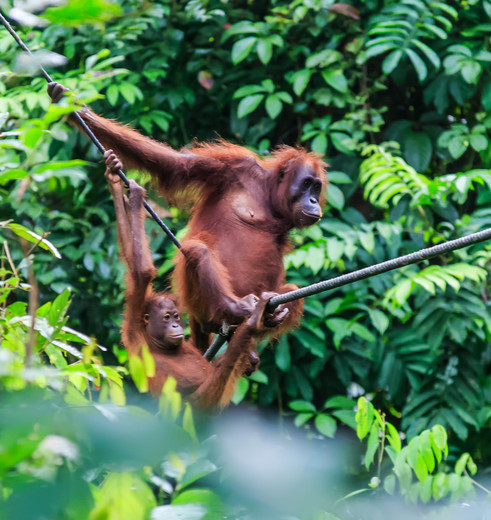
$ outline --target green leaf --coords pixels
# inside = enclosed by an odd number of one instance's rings
[[[449,140],[448,148],[451,155],[455,160],[462,156],[467,149],[469,144],[469,138],[464,136],[457,136]]]
[[[248,379],[244,378],[241,378],[237,381],[235,390],[233,396],[231,400],[233,404],[238,404],[243,401],[250,387],[250,383]]]
[[[61,255],[58,250],[51,242],[34,232],[19,224],[13,223],[9,223],[5,226],[12,231],[18,236],[32,243],[38,244],[42,249],[50,251],[56,258],[61,259]]]
[[[145,372],[145,375],[149,378],[155,376],[155,362],[154,358],[150,352],[147,345],[143,345],[141,351],[143,367]]]
[[[257,45],[256,50],[258,54],[260,60],[264,65],[268,64],[272,57],[272,43],[266,39],[257,39]]]
[[[248,37],[235,42],[231,51],[231,58],[234,65],[236,65],[245,59],[250,53],[257,41],[257,37]]]
[[[224,508],[218,495],[209,489],[191,488],[193,489],[188,489],[180,493],[177,497],[172,500],[172,505],[181,504],[186,505],[189,503],[196,503],[200,505],[205,505],[209,511],[215,511],[218,513],[217,517],[223,517],[219,510]],[[189,520],[188,516],[182,517],[182,519]],[[153,513],[152,515],[152,520],[153,520]]]
[[[411,439],[407,446],[407,460],[410,466],[414,469],[415,466],[417,462],[419,455],[419,441],[418,437],[414,437],[416,438]]]
[[[333,396],[335,397],[328,398],[324,404],[323,409],[331,408],[335,408],[342,409],[353,410],[355,406],[355,402],[351,399],[347,397],[343,396]]]
[[[36,127],[32,127],[27,129],[27,130],[23,132],[23,142],[28,148],[32,148],[36,145],[43,134],[42,128]]]
[[[416,476],[420,482],[425,482],[428,476],[428,469],[426,464],[422,455],[419,455],[416,460],[416,462],[413,468],[416,475]]]
[[[135,473],[124,473],[112,472],[106,478],[98,491],[96,506],[91,512],[94,518],[103,518],[123,520],[143,520],[149,517],[150,510],[156,506],[156,500],[150,487]]]
[[[467,468],[472,477],[474,475],[477,473],[477,466],[473,460],[471,456],[469,456],[469,458],[467,462]]]
[[[108,101],[111,106],[115,106],[117,104],[119,97],[119,90],[117,85],[116,84],[112,84],[107,88],[106,92],[106,96]]]
[[[60,293],[52,303],[47,318],[50,325],[54,327],[59,326],[65,324],[59,321],[64,317],[69,306],[69,301],[71,293],[70,289],[66,288],[61,294]]]
[[[374,45],[368,48],[365,54],[367,60],[373,57],[375,57],[388,51],[399,48],[399,43],[395,41],[391,41],[383,43],[376,45]]]
[[[369,315],[372,322],[374,326],[382,336],[389,326],[389,319],[382,311],[375,309],[369,309]]]
[[[412,63],[416,71],[419,81],[422,82],[426,79],[427,75],[427,68],[423,60],[411,49],[407,48],[405,51],[407,55]]]
[[[422,173],[428,168],[433,154],[433,148],[430,136],[424,132],[414,132],[409,128],[403,132],[402,141],[403,155],[409,165],[413,167],[417,172]]]
[[[341,132],[336,132],[332,131],[330,135],[333,144],[337,150],[348,155],[352,154],[356,147],[356,143],[346,134]]]
[[[329,86],[342,93],[346,93],[348,90],[348,84],[346,79],[341,70],[337,69],[328,69],[321,72],[323,78]]]
[[[312,73],[312,71],[308,69],[302,69],[302,70],[295,72],[292,77],[293,85],[293,89],[296,95],[300,96],[307,86],[310,80]]]
[[[135,101],[136,97],[134,87],[134,85],[125,82],[120,84],[119,89],[120,93],[129,104],[133,104]]]
[[[268,37],[268,40],[274,45],[280,48],[282,48],[284,45],[284,41],[282,37],[278,34],[273,34]]]
[[[275,349],[275,361],[277,366],[280,370],[284,372],[288,372],[290,368],[291,364],[290,348],[286,336],[282,336],[278,344]]]
[[[393,495],[395,491],[396,481],[396,476],[392,474],[387,476],[384,480],[384,489],[389,495]]]
[[[335,208],[339,210],[343,209],[345,202],[344,195],[342,191],[336,186],[330,185],[327,190],[327,203]]]
[[[387,434],[388,432],[387,438],[390,444],[394,450],[398,453],[401,451],[401,440],[398,432],[394,426],[390,423],[386,422]]]
[[[357,424],[357,435],[360,440],[363,440],[371,429],[374,419],[374,412],[373,405],[369,402],[363,396],[358,399],[357,404],[358,411],[357,411],[355,416]]]
[[[337,51],[330,49],[325,49],[317,53],[312,54],[307,58],[306,63],[306,68],[313,68],[319,66],[326,67],[332,63],[338,62],[342,57],[341,53]]]
[[[330,183],[341,184],[350,184],[353,182],[351,178],[346,173],[339,171],[329,171],[328,174],[328,180]]]
[[[144,366],[141,358],[137,355],[131,355],[129,358],[129,371],[132,378],[136,386],[140,392],[144,392],[148,391],[148,381],[145,372]]]
[[[328,415],[324,414],[318,414],[315,418],[314,422],[317,429],[320,433],[328,437],[333,438],[335,435],[337,428],[337,424],[334,418]]]
[[[350,326],[351,331],[363,339],[370,342],[374,342],[375,338],[371,332],[364,326],[358,322],[353,322]]]
[[[300,413],[294,418],[294,423],[296,427],[300,427],[307,423],[310,419],[311,419],[316,415],[313,413]]]
[[[427,448],[420,451],[422,455],[428,470],[428,473],[432,473],[435,467],[435,458],[431,449]]]
[[[484,85],[481,100],[482,105],[485,110],[491,110],[491,82],[489,81]]]
[[[333,341],[337,349],[342,341],[345,337],[353,335],[348,326],[350,324],[347,320],[340,318],[329,318],[326,322],[327,327],[334,332],[334,336]]]
[[[322,155],[326,153],[328,144],[328,140],[326,135],[322,133],[320,133],[312,140],[311,145],[311,149],[316,152]]]
[[[276,93],[277,97],[282,101],[288,104],[292,104],[293,103],[293,99],[289,93],[284,91],[280,91]]]
[[[325,257],[324,248],[316,247],[310,247],[308,250],[308,259],[306,263],[311,269],[314,274],[316,274],[321,270],[324,265],[326,259]]]
[[[452,409],[446,409],[444,415],[450,426],[458,437],[462,440],[466,440],[468,436],[468,429],[460,418],[454,413]]]
[[[355,417],[355,413],[354,410],[333,410],[332,415],[352,429],[355,430],[357,429],[357,425]]]
[[[243,97],[250,96],[261,92],[265,92],[265,90],[264,86],[260,85],[245,85],[236,90],[233,96],[233,99],[237,99]]]
[[[461,70],[464,80],[468,83],[472,84],[477,82],[482,71],[482,67],[478,62],[474,61],[466,61]]]
[[[419,494],[422,502],[427,504],[430,500],[432,496],[432,490],[433,478],[430,474],[425,482],[421,483],[420,488],[420,492]]]
[[[264,372],[260,370],[256,370],[253,374],[249,376],[249,380],[262,384],[268,384],[269,380],[268,375]]]
[[[274,119],[281,113],[283,105],[277,94],[272,94],[267,97],[265,103],[266,111],[271,118]]]
[[[358,236],[362,245],[368,253],[372,253],[374,251],[375,247],[375,238],[374,233],[370,231],[366,232],[358,231]]]
[[[342,256],[345,250],[345,243],[337,238],[329,238],[326,243],[327,256],[331,262],[337,262]]]
[[[367,444],[367,447],[365,455],[365,466],[368,471],[373,461],[376,452],[379,446],[379,430],[377,424],[374,423],[371,428],[370,433]]]
[[[238,106],[237,113],[238,117],[241,118],[252,112],[257,108],[264,98],[264,94],[256,94],[258,95],[253,95],[243,98],[240,102]]]
[[[82,24],[95,25],[103,23],[121,14],[121,6],[106,0],[71,0],[68,4],[55,7],[50,7],[43,13],[43,17],[54,23],[72,27],[76,27]]]
[[[126,403],[126,396],[123,387],[119,385],[113,381],[107,380],[109,387],[109,395],[112,403],[116,404],[118,406],[124,406]]]
[[[425,44],[419,40],[413,38],[412,44],[419,48],[419,49],[433,65],[437,70],[440,66],[441,62],[438,54]]]
[[[198,457],[195,461],[188,465],[187,465],[185,473],[179,483],[180,490],[187,488],[199,480],[216,472],[218,469],[216,465],[206,458]],[[183,427],[196,441],[196,434],[194,430],[194,424],[188,424],[184,427],[184,415],[183,418]],[[192,416],[192,409],[187,402],[184,413],[191,413],[191,422],[193,423]],[[188,421],[189,417],[185,420]]]
[[[470,144],[473,149],[478,152],[485,150],[487,147],[489,142],[486,136],[481,134],[472,134],[474,135],[470,135]]]
[[[469,453],[463,453],[459,458],[455,465],[455,473],[460,476],[463,472],[466,466],[470,456]]]
[[[401,50],[398,49],[391,52],[384,60],[382,64],[382,69],[384,74],[388,75],[396,68],[400,61],[403,54]],[[394,481],[395,483],[395,478]]]
[[[250,33],[257,34],[259,31],[258,27],[252,22],[248,20],[246,20],[234,24],[226,30],[222,38],[222,42],[226,41],[230,36],[238,34],[243,34]]]
[[[291,401],[288,405],[292,410],[299,412],[316,412],[316,407],[310,402],[303,400],[293,400],[295,401]]]
[[[91,254],[86,253],[83,258],[83,264],[86,268],[88,271],[92,272],[94,268],[94,260]]]
[[[273,94],[275,91],[275,86],[274,82],[270,79],[269,78],[262,81],[261,80],[261,84],[264,88],[266,93]]]
[[[436,2],[432,4],[432,7],[438,8],[448,14],[456,20],[458,20],[459,16],[458,17],[458,12],[455,8],[451,6],[446,3],[440,2]]]

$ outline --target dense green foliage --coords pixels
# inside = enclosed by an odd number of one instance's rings
[[[425,430],[403,447],[399,431],[364,397],[358,398],[356,415],[353,400],[340,396],[330,399],[330,407],[344,409],[345,419],[352,424],[360,441],[368,436],[364,459],[366,470],[377,471],[366,487],[345,493],[358,483],[348,478],[349,472],[359,473],[361,463],[335,453],[343,443],[325,445],[313,440],[307,441],[285,428],[280,436],[268,423],[251,425],[248,416],[223,416],[219,422],[202,417],[196,429],[190,404],[183,404],[173,379],[167,379],[158,403],[140,399],[135,407],[136,396],[123,383],[124,368],[104,365],[99,352],[105,348],[67,325],[70,291],[64,290],[56,299],[36,308],[37,285],[32,268],[37,245],[59,255],[51,243],[18,224],[3,225],[18,237],[34,244],[18,266],[13,262],[7,240],[3,242],[1,302],[16,292],[27,291],[30,295],[29,304],[19,301],[3,306],[0,316],[1,349],[0,394],[0,517],[43,520],[48,518],[133,520],[154,519],[250,517],[282,518],[285,513],[298,517],[313,516],[335,519],[361,507],[365,518],[376,518],[378,506],[369,506],[352,498],[379,487],[384,468],[383,489],[391,496],[397,489],[414,504],[446,498],[452,502],[473,497],[477,467],[469,453],[463,453],[452,468],[448,461],[447,433],[441,425]],[[146,373],[153,373],[153,358],[144,356],[145,368],[129,364],[129,370],[138,389],[146,392]],[[291,407],[304,414],[310,403],[294,400]],[[313,450],[324,455],[321,462],[312,465]],[[30,284],[23,283],[21,270],[27,269]],[[472,508],[475,515],[481,506],[477,501]],[[321,430],[325,421],[315,422]]]
[[[186,2],[122,0],[116,2],[71,0],[68,4],[37,13],[51,23],[43,29],[21,30],[36,58],[22,57],[7,32],[0,31],[0,94],[0,220],[12,219],[41,236],[46,233],[63,258],[38,248],[34,267],[41,304],[72,288],[71,325],[109,347],[105,363],[125,362],[125,353],[118,347],[122,292],[122,267],[118,259],[113,212],[95,148],[59,118],[73,108],[50,107],[43,80],[36,76],[35,62],[41,61],[57,79],[75,91],[77,102],[90,102],[95,111],[131,124],[147,134],[177,147],[218,134],[264,154],[280,143],[300,144],[325,155],[330,166],[327,209],[320,224],[291,237],[295,249],[286,259],[289,279],[302,286],[488,227],[491,222],[491,68],[491,1],[444,2],[426,0],[354,1],[349,5],[325,0],[252,2],[191,0]],[[366,395],[413,444],[410,457],[389,455],[403,492],[409,469],[425,482],[422,474],[435,472],[442,456],[427,441],[436,424],[448,430],[452,466],[462,452],[469,452],[480,468],[490,465],[491,380],[489,373],[491,326],[488,270],[491,248],[483,243],[418,266],[412,266],[308,299],[302,326],[273,347],[262,345],[260,372],[240,383],[234,401],[245,399],[261,408],[275,409],[312,433],[333,438],[340,423],[355,428],[354,398]],[[20,276],[2,271],[2,311],[8,318],[25,316]],[[172,266],[173,246],[152,222],[147,225],[163,285]],[[45,328],[46,345],[38,347],[59,370],[71,370]],[[176,231],[185,228],[186,216],[149,192]],[[8,255],[4,245],[2,270],[8,260],[26,270],[26,251],[11,241]],[[100,391],[122,405],[118,368]],[[2,350],[23,352],[18,334],[2,332]],[[373,416],[369,423],[367,450],[374,451],[384,426],[372,434]],[[22,231],[4,223],[1,230],[7,239]],[[443,477],[434,477],[433,498],[439,498]],[[428,484],[408,495],[430,498]],[[67,344],[75,338],[62,335],[55,340]],[[22,370],[22,361],[16,360],[11,369]],[[390,462],[377,470],[390,472]],[[97,363],[89,375],[97,378]],[[455,496],[460,488],[453,477]],[[88,387],[74,384],[80,393]],[[48,314],[40,314],[52,326]]]

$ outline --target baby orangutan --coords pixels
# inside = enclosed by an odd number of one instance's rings
[[[126,305],[122,327],[122,343],[131,355],[139,355],[142,345],[147,345],[155,361],[155,376],[148,381],[152,395],[159,395],[166,379],[170,376],[176,378],[178,390],[194,404],[203,409],[223,408],[229,403],[235,388],[235,383],[244,373],[257,365],[258,359],[255,349],[255,336],[264,329],[263,319],[267,302],[276,293],[263,293],[250,316],[235,332],[224,355],[213,364],[207,361],[195,346],[184,340],[182,321],[173,295],[153,292],[152,282],[156,274],[144,228],[143,203],[146,191],[131,179],[129,198],[124,195],[122,183],[116,172],[122,165],[113,152],[109,149],[105,154],[106,174],[113,197],[117,222],[119,248],[128,268],[126,276],[127,288],[125,294]]]

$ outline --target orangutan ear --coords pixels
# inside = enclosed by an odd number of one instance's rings
[[[143,316],[143,321],[145,325],[148,325],[149,321],[149,314],[147,313],[146,312]]]

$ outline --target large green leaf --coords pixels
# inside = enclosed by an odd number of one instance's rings
[[[238,64],[246,58],[250,53],[257,41],[257,37],[248,37],[238,41],[233,45],[231,53],[231,58],[234,65]]]
[[[418,172],[422,173],[429,167],[433,152],[433,147],[430,136],[424,132],[415,132],[408,128],[402,133],[402,145],[403,155],[406,161]]]
[[[239,118],[243,117],[254,111],[257,108],[264,98],[264,94],[256,94],[254,95],[250,95],[242,99],[239,103],[237,111],[237,114]]]

